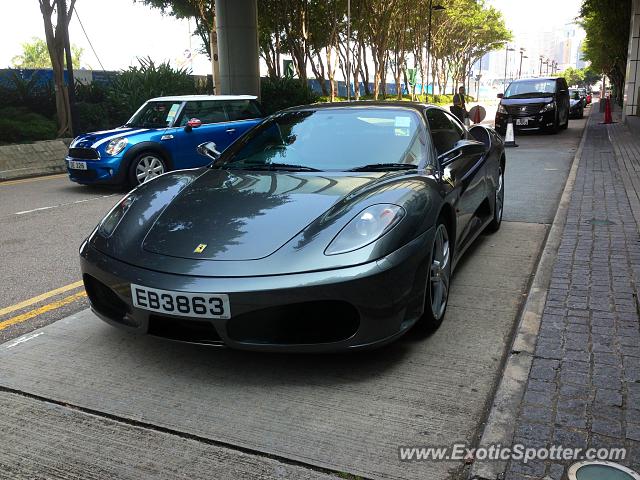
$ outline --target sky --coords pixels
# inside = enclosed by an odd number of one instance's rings
[[[158,11],[131,0],[76,0],[76,10],[80,18],[101,62],[106,70],[119,70],[138,63],[136,58],[149,56],[156,61],[170,60],[174,65],[184,61],[186,51],[191,47],[193,54],[193,71],[197,74],[210,74],[210,67],[206,55],[197,54],[201,44],[199,38],[190,36],[190,22],[163,15]],[[44,38],[44,24],[37,0],[0,0],[0,4],[7,3],[0,18],[0,68],[5,68],[11,65],[11,59],[22,52],[21,43],[30,41],[32,37]],[[82,60],[83,66],[101,69],[98,61],[92,51],[75,14],[70,22],[69,31],[71,43],[84,49]]]
[[[138,63],[135,58],[149,56],[156,61],[170,60],[174,65],[184,64],[186,51],[191,51],[193,60],[192,67],[194,74],[206,74],[210,72],[210,66],[205,55],[197,53],[201,45],[199,38],[190,36],[190,22],[163,15],[158,11],[131,0],[77,0],[76,9],[100,60],[106,70],[119,70]],[[487,3],[502,11],[507,25],[514,33],[514,45],[518,46],[538,30],[550,31],[572,21],[578,14],[581,0],[487,0]],[[10,66],[12,57],[21,53],[21,43],[30,41],[33,36],[44,38],[44,27],[37,0],[0,0],[8,5],[3,10],[4,14],[0,18],[0,69]],[[78,22],[78,18],[74,14],[70,26],[71,43],[84,48],[83,66],[99,69],[99,64]]]
[[[561,27],[565,24],[572,22],[579,14],[581,0],[487,0],[487,4],[491,5],[503,12],[503,16],[508,28],[514,33],[515,39],[514,43],[517,43],[518,37],[542,30],[546,31]]]

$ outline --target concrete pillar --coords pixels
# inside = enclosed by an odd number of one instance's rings
[[[627,116],[640,116],[640,0],[633,0],[631,19],[631,25],[628,52],[628,60],[626,73],[624,98],[623,119]]]
[[[217,93],[222,94],[243,94],[260,96],[258,31],[257,16],[257,0],[215,0],[220,76],[220,88]]]

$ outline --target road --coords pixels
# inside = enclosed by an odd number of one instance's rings
[[[88,310],[79,282],[77,247],[122,192],[74,186],[61,176],[0,183],[0,258],[5,287],[0,294],[0,403],[3,413],[0,430],[5,446],[0,452],[0,476],[66,478],[329,478],[346,474],[372,478],[460,478],[465,466],[460,462],[400,462],[398,446],[442,446],[458,440],[472,445],[477,439],[501,369],[502,361],[582,133],[585,120],[572,120],[569,130],[556,135],[525,135],[517,137],[518,147],[507,151],[505,220],[499,233],[482,236],[461,263],[454,278],[447,317],[439,331],[427,336],[414,332],[387,348],[365,354],[320,356],[262,355],[177,344],[148,337],[131,337],[98,321]]]

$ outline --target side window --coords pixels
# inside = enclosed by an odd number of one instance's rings
[[[258,118],[262,116],[261,112],[254,100],[231,100],[224,102],[228,117],[230,121],[250,119]]]
[[[227,121],[227,116],[225,111],[223,102],[215,101],[189,101],[185,106],[180,118],[179,126],[185,126],[190,118],[198,118],[204,124],[218,123]]]
[[[426,111],[426,116],[430,129],[433,142],[438,155],[442,154],[452,149],[456,143],[461,139],[461,131],[457,129],[460,127],[454,123],[444,111],[432,108]]]
[[[464,139],[466,136],[464,127],[462,125],[456,117],[455,119],[452,115],[444,114],[447,115],[447,116],[453,127],[453,128],[457,133],[458,137],[456,138],[456,142],[459,140]]]
[[[564,78],[560,78],[558,81],[558,91],[561,90],[567,90],[568,88],[566,81]]]

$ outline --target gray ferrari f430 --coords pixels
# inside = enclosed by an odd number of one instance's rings
[[[463,253],[482,231],[499,229],[503,210],[505,161],[503,141],[492,129],[477,125],[468,129],[442,108],[418,103],[356,102],[296,107],[276,113],[253,127],[221,154],[211,142],[198,146],[199,152],[212,158],[209,167],[166,173],[137,187],[116,204],[80,247],[82,277],[94,312],[106,322],[126,330],[190,342],[264,351],[339,351],[376,347],[395,340],[419,321],[431,329],[439,326],[445,316],[452,273]]]

